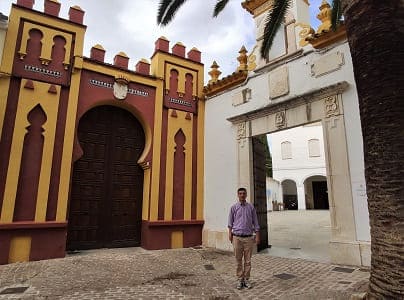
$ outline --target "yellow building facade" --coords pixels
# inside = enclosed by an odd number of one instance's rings
[[[203,137],[204,133],[203,68],[200,52],[194,47],[187,53],[184,45],[177,43],[170,49],[170,42],[164,37],[158,38],[150,63],[144,59],[138,62],[134,71],[128,68],[129,58],[122,51],[115,56],[113,64],[104,63],[105,51],[101,45],[94,45],[88,58],[82,55],[86,28],[83,22],[85,12],[78,6],[70,7],[68,20],[59,17],[60,3],[54,0],[45,0],[44,12],[33,11],[33,0],[19,0],[12,7],[6,32],[0,73],[0,263],[63,257],[66,251],[107,247],[141,246],[149,250],[201,245],[203,220]]]

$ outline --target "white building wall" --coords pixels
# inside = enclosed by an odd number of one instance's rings
[[[303,52],[285,58],[275,63],[270,62],[263,67],[256,69],[243,84],[225,92],[217,95],[206,101],[205,164],[205,218],[204,241],[205,245],[230,250],[232,246],[227,241],[226,225],[229,207],[236,201],[236,192],[240,176],[238,168],[239,164],[237,154],[238,145],[237,136],[237,126],[231,124],[227,119],[234,116],[239,115],[290,99],[302,95],[328,87],[337,83],[346,82],[349,86],[342,94],[343,109],[345,116],[345,128],[351,184],[357,240],[362,241],[370,241],[370,235],[365,186],[362,137],[360,123],[358,102],[348,42],[341,42],[331,47],[320,50],[315,50],[309,45],[303,48]],[[269,80],[270,74],[281,68],[287,68],[287,93],[272,100],[270,96]],[[251,89],[251,100],[241,105],[233,106],[232,99],[245,88]],[[323,74],[317,74],[313,67],[323,61],[328,69],[328,63],[335,64],[336,56],[342,60],[336,68],[332,68]],[[325,174],[325,169],[321,166],[322,174]],[[272,48],[277,48],[278,44],[274,44]]]
[[[316,123],[316,125],[303,126],[295,128],[277,132],[270,134],[271,144],[271,151],[273,167],[273,178],[281,182],[286,179],[293,179],[298,185],[303,183],[306,178],[316,175],[325,175],[326,169],[324,151],[324,145],[322,128],[321,124]],[[311,139],[319,139],[320,155],[319,157],[309,157],[308,141]],[[292,152],[292,159],[282,159],[281,148],[281,143],[285,141],[291,142]]]
[[[229,108],[226,104],[219,101],[208,101],[206,107],[206,122],[209,122],[209,126],[205,126],[205,146],[205,165],[205,198],[204,205],[205,217],[204,236],[203,234],[204,244],[209,246],[227,250],[231,250],[232,245],[227,239],[226,231],[229,211],[231,205],[237,201],[237,195],[238,183],[237,170],[238,166],[237,162],[236,129],[231,123],[224,120],[223,117]],[[209,235],[205,234],[209,231]]]
[[[304,182],[308,177],[319,175],[326,176],[326,171],[323,136],[321,123],[318,123],[277,132],[270,134],[273,171],[273,178],[281,183],[287,179],[293,180],[296,184],[298,196],[299,210],[303,210],[306,209]],[[308,143],[312,139],[319,139],[320,157],[310,157]],[[281,147],[281,143],[287,141],[291,143],[292,153],[292,159],[283,159]]]

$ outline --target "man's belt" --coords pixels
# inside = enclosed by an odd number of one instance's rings
[[[233,236],[240,237],[251,237],[254,235],[250,234],[252,235],[241,235],[233,234]]]

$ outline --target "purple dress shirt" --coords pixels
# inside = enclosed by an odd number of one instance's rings
[[[228,222],[228,227],[232,229],[232,233],[235,235],[251,235],[255,232],[258,232],[260,228],[258,223],[257,214],[255,209],[253,205],[247,202],[243,204],[239,201],[233,205],[230,210]]]

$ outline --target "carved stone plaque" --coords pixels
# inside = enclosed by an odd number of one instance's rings
[[[314,61],[311,65],[311,75],[314,77],[318,77],[335,71],[340,69],[343,64],[344,66],[344,57],[343,53],[337,51],[337,52],[330,54],[324,56]]]
[[[289,93],[288,67],[284,66],[277,69],[273,71],[269,74],[269,93],[271,98],[273,99],[278,97],[283,96]]]
[[[232,102],[233,106],[237,106],[245,103],[251,100],[251,89],[249,88],[245,88],[244,90],[238,91],[232,95]]]

